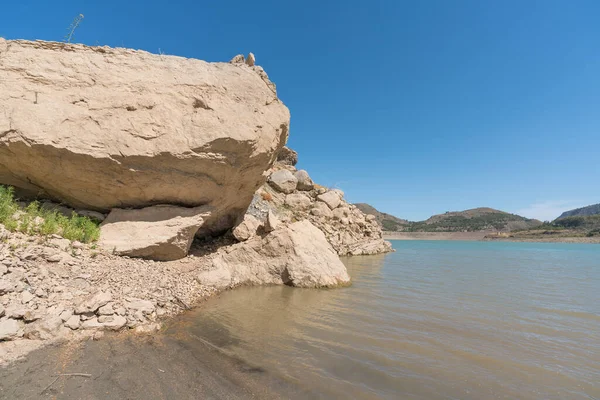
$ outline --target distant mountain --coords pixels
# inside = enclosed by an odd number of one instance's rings
[[[389,214],[380,212],[376,209],[370,205],[365,203],[356,203],[355,206],[364,213],[370,215],[374,215],[379,223],[385,231],[403,231],[410,222],[404,219],[401,219]]]
[[[411,223],[408,230],[415,232],[467,232],[490,231],[498,231],[507,232],[517,230],[528,229],[543,224],[538,220],[530,219],[517,215],[490,208],[476,208],[468,210],[455,212],[447,212],[443,214],[435,215],[424,221],[416,222]]]
[[[380,212],[368,204],[364,203],[357,203],[356,205],[363,213],[368,214],[375,215],[377,219],[385,231],[435,232],[472,232],[487,231],[506,232],[533,228],[542,224],[540,220],[530,219],[517,215],[490,208],[477,208],[463,211],[447,212],[443,214],[435,215],[424,221],[412,222],[398,218],[389,214]]]
[[[577,216],[583,216],[600,215],[600,203],[598,204],[592,205],[564,212],[556,220],[563,218]]]

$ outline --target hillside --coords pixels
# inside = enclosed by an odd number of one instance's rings
[[[580,216],[584,216],[599,215],[600,213],[600,203],[598,204],[592,205],[563,212],[556,220],[568,217]]]
[[[390,214],[384,213],[379,211],[372,206],[366,203],[357,203],[353,205],[355,205],[359,210],[368,215],[374,215],[376,218],[376,220],[379,224],[386,231],[404,231],[410,223],[408,220],[398,218]]]
[[[489,231],[509,231],[526,229],[541,225],[541,221],[530,219],[517,215],[508,213],[490,208],[477,208],[458,212],[447,212],[443,214],[435,215],[424,221],[416,222],[411,223],[408,230],[412,232],[466,232]]]

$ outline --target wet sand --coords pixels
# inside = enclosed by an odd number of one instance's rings
[[[306,398],[311,396],[263,370],[228,355],[197,338],[179,337],[181,331],[150,336],[123,334],[106,337],[99,341],[87,341],[83,343],[48,347],[29,354],[27,358],[0,370],[0,399],[38,399],[135,400],[172,399],[257,399]],[[74,373],[90,374],[91,377],[57,375]]]

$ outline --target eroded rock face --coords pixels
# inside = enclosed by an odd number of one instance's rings
[[[101,247],[118,255],[123,255],[163,261],[176,260],[186,256],[196,233],[207,219],[213,214],[210,206],[190,208],[162,205],[135,210],[114,209],[101,225],[101,235],[99,243]]]
[[[139,208],[160,204],[173,204],[189,207],[213,205],[215,212],[212,219],[205,221],[204,231],[228,229],[246,209],[255,191],[264,181],[263,175],[288,139],[289,111],[278,99],[273,85],[262,68],[242,63],[208,63],[203,61],[130,50],[47,42],[9,41],[0,38],[0,183],[16,186],[23,193],[43,194],[78,209],[107,212],[114,208]]]
[[[284,284],[300,287],[331,287],[350,284],[350,280],[346,268],[321,231],[308,221],[300,221],[276,229],[264,237],[257,236],[251,239],[233,246],[215,258],[210,269],[199,274],[198,279],[202,284],[222,288],[246,284]]]

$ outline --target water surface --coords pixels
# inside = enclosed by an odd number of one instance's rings
[[[222,294],[175,324],[170,330],[183,330],[191,337],[286,381],[299,386],[313,398],[395,399],[600,399],[600,245],[584,244],[417,241],[394,241],[395,254],[344,259],[355,284],[350,288],[331,290],[308,290],[283,287],[242,288]]]

